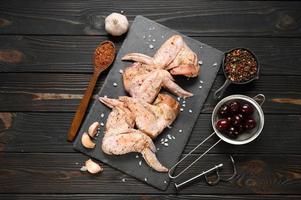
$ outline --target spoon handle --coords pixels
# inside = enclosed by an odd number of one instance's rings
[[[95,86],[100,73],[96,73],[94,72],[92,77],[86,90],[83,98],[82,99],[74,117],[70,128],[68,134],[67,140],[69,141],[73,141],[78,132],[79,128],[84,117],[88,106]]]

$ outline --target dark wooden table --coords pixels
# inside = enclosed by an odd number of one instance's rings
[[[174,199],[178,198],[187,199],[301,199],[301,47],[301,2],[289,1],[267,1],[236,2],[180,0],[158,1],[145,0],[125,1],[121,0],[113,1],[97,0],[93,1],[31,0],[0,0],[0,158],[0,199]],[[240,93],[253,96],[259,93],[265,94],[267,99],[263,107],[266,123],[261,136],[249,145],[239,147],[221,144],[208,155],[206,160],[199,162],[187,176],[191,176],[216,163],[231,153],[237,163],[238,173],[234,180],[211,187],[202,180],[176,193],[172,185],[164,192],[155,189],[105,165],[103,174],[94,176],[78,171],[87,157],[74,151],[71,144],[66,141],[66,135],[76,109],[92,74],[91,55],[96,45],[102,40],[110,39],[120,46],[124,38],[111,38],[104,32],[103,19],[109,13],[122,11],[132,21],[135,16],[140,14],[224,51],[236,47],[246,47],[252,49],[258,56],[262,65],[260,79],[248,85],[239,87],[231,86],[226,95]],[[211,92],[200,115],[184,153],[188,152],[211,132],[210,115],[215,104]],[[216,90],[225,79],[220,72],[211,91]],[[97,86],[97,90],[101,87],[107,73],[101,75]],[[194,156],[202,152],[202,148]]]

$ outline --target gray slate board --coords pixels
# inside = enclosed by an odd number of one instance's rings
[[[170,168],[178,161],[190,135],[190,134],[217,74],[221,64],[223,52],[181,34],[188,45],[198,56],[202,61],[200,77],[188,79],[183,77],[177,77],[176,82],[185,89],[192,92],[194,96],[190,98],[186,99],[186,105],[173,124],[171,129],[165,129],[163,133],[155,140],[155,144],[158,150],[156,155],[163,165]],[[121,61],[121,57],[127,53],[134,52],[138,52],[152,56],[165,40],[171,36],[179,33],[141,16],[137,16],[134,21],[120,50],[103,86],[97,95],[102,96],[106,95],[111,98],[116,98],[126,94],[123,88],[122,80],[122,76],[118,70],[124,69],[131,63]],[[95,121],[101,122],[105,123],[110,110],[96,99],[92,105],[82,125],[77,138],[74,143],[74,148],[79,151],[105,163],[136,178],[161,190],[166,190],[169,183],[169,178],[167,173],[159,173],[151,169],[140,156],[136,158],[137,153],[133,153],[120,156],[112,156],[103,154],[101,150],[101,143],[103,135],[104,127],[101,127],[101,134],[97,137],[96,147],[92,150],[85,149],[81,144],[81,137],[83,132],[88,130],[88,127]],[[176,138],[168,141],[168,148],[160,143],[161,138],[167,138],[168,133]],[[112,86],[115,81],[119,85],[116,87]],[[104,118],[99,115],[102,113],[106,114]],[[142,165],[139,167],[139,161],[142,161]],[[153,48],[150,48],[149,44],[153,45]],[[197,133],[200,134],[208,134],[206,133]],[[201,84],[202,88],[198,88]],[[192,113],[188,112],[192,109]]]

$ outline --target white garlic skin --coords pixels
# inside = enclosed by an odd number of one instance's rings
[[[110,34],[114,36],[120,36],[125,33],[126,33],[129,27],[129,23],[126,17],[126,16],[123,15],[118,13],[112,13],[106,17],[105,20],[105,30]]]

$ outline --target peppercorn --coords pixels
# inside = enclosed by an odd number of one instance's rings
[[[227,78],[234,82],[244,82],[248,81],[252,79],[256,76],[257,70],[257,62],[253,54],[248,51],[249,50],[241,49],[236,49],[226,54],[225,61],[225,72],[227,76]]]

